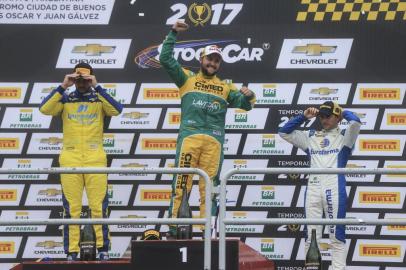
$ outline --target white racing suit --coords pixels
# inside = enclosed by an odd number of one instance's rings
[[[311,168],[342,168],[346,167],[347,162],[360,130],[361,123],[359,118],[352,112],[345,110],[342,114],[344,118],[350,123],[346,130],[341,130],[337,128],[330,130],[314,131],[316,130],[304,131],[295,130],[306,121],[306,117],[303,115],[296,116],[285,124],[279,131],[279,135],[287,141],[306,152],[310,160],[310,164]],[[324,210],[325,217],[330,219],[337,218],[345,218],[346,214],[346,181],[344,175],[310,175],[307,186],[305,197],[305,210],[306,218],[322,218]],[[328,230],[330,235],[332,258],[332,270],[338,270],[345,269],[346,261],[345,232],[345,225],[330,225]],[[311,232],[312,228],[317,230],[317,241],[319,244],[322,237],[322,225],[309,225],[306,232]],[[306,242],[305,249],[306,255],[310,242],[310,237],[306,236]]]

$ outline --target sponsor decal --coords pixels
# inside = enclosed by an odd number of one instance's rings
[[[245,144],[243,152],[244,155],[290,155],[292,150],[293,146],[285,141],[277,134],[248,134],[246,143]]]
[[[263,233],[264,225],[228,225],[226,228],[226,232],[229,233]],[[266,218],[267,216],[267,212],[265,211],[234,211],[230,212],[226,212],[226,218],[240,219],[255,218]]]
[[[110,122],[109,128],[112,129],[156,129],[160,118],[161,110],[163,109],[157,108],[124,108],[123,112],[117,117],[113,117]]]
[[[179,90],[174,83],[142,83],[140,87],[139,93],[137,99],[137,104],[180,104],[180,97]]]
[[[269,206],[278,207],[290,207],[293,197],[294,190],[294,186],[277,186],[261,185],[263,186],[255,185],[251,185],[253,186],[248,186],[244,195],[242,206],[261,207],[271,207]]]
[[[49,210],[26,210],[22,211],[22,210],[18,211],[12,210],[3,210],[0,219],[3,220],[18,220],[41,219],[49,219],[51,211]],[[30,226],[22,226],[4,226],[0,227],[0,232],[16,232],[14,233],[23,232],[45,232],[47,226],[28,225]]]
[[[152,133],[142,133],[139,137],[136,148],[135,153],[138,154],[175,154],[177,137],[177,134],[173,133],[160,134]]]
[[[399,245],[389,245],[369,244],[360,244],[362,245],[359,245],[360,252],[359,250],[360,256],[377,257],[400,257],[401,255],[401,246]]]
[[[249,83],[248,88],[252,90],[256,95],[256,104],[260,105],[263,104],[270,104],[268,105],[277,104],[291,104],[295,93],[296,85],[298,84],[292,83]]]
[[[381,125],[381,130],[406,130],[406,110],[404,109],[385,109]]]
[[[388,83],[358,83],[354,97],[353,104],[364,104],[387,105],[401,105],[404,99],[406,87],[406,84]]]
[[[362,134],[358,136],[357,141],[354,146],[353,156],[402,156],[405,144],[406,136],[404,135],[396,135],[395,137],[392,135],[386,135],[382,134],[378,135],[366,134]]]
[[[399,151],[400,149],[400,140],[395,139],[391,140],[381,140],[377,139],[373,140],[372,139],[368,140],[364,139],[360,139],[359,141],[360,147],[360,151]]]
[[[2,82],[0,82],[0,104],[22,104],[24,100],[27,91],[28,85],[28,83]],[[1,20],[0,18],[0,22],[1,24]]]
[[[400,202],[400,192],[360,192],[359,195],[359,202],[362,203],[387,204],[399,204]]]
[[[171,197],[172,189],[170,185],[139,185],[137,190],[136,195],[134,202],[134,206],[169,206],[169,202]]]
[[[295,239],[291,238],[255,238],[247,237],[245,243],[269,259],[274,260],[279,260],[281,261],[286,260],[290,260]]]
[[[139,211],[119,210],[112,210],[109,217],[111,218],[128,219],[139,219],[154,218],[158,218],[159,212],[160,211]],[[118,225],[113,225],[109,226],[111,232],[142,232],[148,229],[154,229],[156,225],[134,224],[120,224]]]
[[[352,208],[373,208],[382,209],[382,207],[389,209],[401,209],[403,206],[405,194],[405,189],[402,187],[384,187],[358,186],[355,193]]]
[[[327,101],[331,101],[336,102],[340,104],[346,104],[348,99],[349,94],[351,87],[351,83],[338,83],[334,84],[328,83],[303,83],[298,100],[298,104],[321,104]]]
[[[255,108],[250,111],[247,111],[239,109],[228,109],[226,115],[226,123],[225,128],[228,129],[264,129],[265,124],[268,117],[267,117],[269,113],[269,109]]]
[[[27,108],[29,107],[21,108],[15,108],[7,107],[6,111],[1,124],[1,128],[22,129],[48,129],[52,118],[52,116],[43,115],[38,108]]]

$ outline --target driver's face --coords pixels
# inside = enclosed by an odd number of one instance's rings
[[[218,71],[222,60],[219,54],[211,54],[201,58],[201,69],[204,74],[208,76],[212,76],[216,74]]]

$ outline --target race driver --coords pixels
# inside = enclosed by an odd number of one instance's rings
[[[295,117],[286,123],[279,131],[279,135],[287,141],[306,152],[310,160],[310,166],[313,168],[342,168],[346,167],[347,162],[360,130],[361,124],[359,117],[355,114],[347,110],[342,111],[342,108],[336,103],[327,101],[318,108],[312,107],[305,110],[304,113]],[[346,181],[344,175],[310,175],[308,181],[305,199],[305,208],[306,218],[322,218],[323,210],[326,217],[330,219],[339,218],[345,218],[346,212]],[[332,249],[332,270],[338,270],[345,269],[346,261],[345,232],[345,225],[332,225],[328,227]],[[321,123],[323,129],[319,131],[312,130],[308,131],[301,131],[297,130],[305,121],[314,117],[318,117]],[[322,225],[309,225],[307,232],[316,229],[317,233],[317,242],[319,243],[322,236]],[[348,122],[348,126],[346,130],[341,130],[338,126],[343,117]],[[306,243],[305,247],[306,253],[310,244],[310,237],[306,237]]]
[[[63,124],[63,149],[59,158],[60,167],[107,167],[106,153],[103,148],[103,129],[105,116],[115,116],[120,114],[122,110],[122,105],[111,97],[97,82],[91,66],[85,63],[80,63],[75,66],[74,73],[66,75],[61,85],[56,88],[45,98],[40,106],[40,111],[46,115],[61,116]],[[64,218],[80,218],[82,207],[82,194],[85,187],[92,218],[108,218],[107,174],[62,174],[61,178],[63,207],[64,207]],[[80,229],[78,225],[64,226],[63,236],[65,252],[68,260],[76,260],[79,252]],[[95,225],[96,239],[96,244],[98,251],[98,259],[103,260],[109,260],[108,250],[110,245],[108,225]],[[65,90],[75,84],[76,89],[69,93]]]
[[[188,24],[178,21],[174,25],[164,41],[159,59],[161,64],[179,89],[181,101],[181,122],[177,142],[175,167],[196,167],[206,171],[215,186],[219,184],[219,174],[223,159],[223,147],[225,132],[225,119],[227,107],[235,107],[247,110],[251,110],[255,101],[255,94],[245,86],[238,91],[234,84],[227,80],[221,80],[216,76],[222,61],[221,49],[215,45],[205,46],[200,56],[200,69],[198,74],[184,68],[172,57],[178,32],[188,30]],[[186,182],[188,194],[192,187],[192,175],[175,175],[172,184],[172,194],[169,211],[169,218],[176,218],[182,195],[182,184]],[[200,202],[200,217],[205,217],[205,187],[204,178],[199,178]],[[171,226],[167,238],[176,238],[176,226]]]

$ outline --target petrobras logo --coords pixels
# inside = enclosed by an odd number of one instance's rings
[[[403,206],[406,191],[402,188],[396,187],[371,187],[362,186],[357,187],[353,202],[353,208],[375,208],[379,209],[383,208],[390,209],[401,209]]]
[[[140,87],[139,93],[137,99],[137,104],[180,104],[180,95],[178,87],[173,83],[142,83]]]
[[[112,210],[110,214],[109,218],[120,219],[139,219],[158,218],[159,214],[159,211],[145,211],[123,210]],[[113,225],[109,226],[110,231],[113,232],[142,232],[149,229],[154,229],[156,225],[134,224],[121,224],[117,225]]]
[[[107,154],[120,154],[124,155],[129,154],[129,153],[132,143],[134,137],[134,133],[105,133],[103,137],[103,146],[106,153]]]
[[[214,45],[221,47],[222,54],[222,58],[225,63],[236,63],[241,61],[248,62],[261,62],[265,52],[263,48],[255,47],[243,47],[243,42],[236,40],[226,40],[205,39],[201,40],[193,40],[179,41],[175,43],[173,57],[186,67],[198,67],[199,65],[200,56],[205,46]],[[139,68],[160,68],[159,58],[162,48],[162,44],[155,44],[157,45],[152,45],[141,51],[135,56],[134,61]]]
[[[406,110],[404,109],[385,109],[380,129],[383,130],[406,130]]]
[[[152,154],[175,154],[177,138],[177,134],[173,133],[162,134],[150,133],[142,133],[139,137],[136,148],[135,153],[138,154],[147,154],[145,155]]]
[[[27,154],[59,154],[63,147],[63,137],[62,133],[33,133],[31,138],[27,152]]]
[[[30,236],[27,240],[22,258],[36,258],[41,257],[60,258],[64,258],[67,256],[64,252],[63,245],[63,241],[62,237],[48,236]]]
[[[26,107],[22,108],[18,108],[8,107],[5,112],[1,126],[1,128],[20,129],[48,129],[52,118],[52,116],[43,115],[38,108],[30,108]]]
[[[159,167],[160,159],[113,159],[110,167],[133,168],[141,169],[144,168],[155,168]],[[108,179],[113,181],[118,180],[155,180],[157,174],[146,174],[148,173],[143,174],[123,173],[117,174],[109,174]]]
[[[250,219],[255,218],[262,219],[267,217],[267,211],[227,211],[226,214],[226,218],[239,219],[245,219],[249,218]],[[227,226],[226,227],[226,232],[229,233],[263,233],[264,227],[264,225],[229,225]]]
[[[378,168],[378,165],[379,161],[377,160],[349,160],[347,163],[346,168],[354,169],[373,168]],[[358,173],[355,173],[351,174],[346,174],[346,178],[347,182],[358,182],[362,183],[367,182],[374,182],[375,176],[375,175],[366,174]]]
[[[387,226],[382,226],[381,233],[381,235],[403,236],[406,236],[406,226],[404,225],[391,225]],[[406,216],[405,214],[393,213],[385,213],[384,219],[394,219],[402,221],[406,220]]]
[[[360,118],[361,122],[361,130],[374,130],[375,125],[378,117],[379,109],[353,108],[349,110],[353,112]],[[339,125],[341,129],[345,129],[348,127],[349,123],[347,120],[343,119]]]
[[[22,104],[24,100],[27,91],[28,85],[28,83],[5,82],[0,82],[0,104]]]
[[[42,185],[31,185],[26,199],[25,205],[30,206],[62,206],[62,193],[61,186],[56,184],[44,184]]]
[[[102,88],[104,88],[108,94],[114,98],[114,99],[122,104],[130,104],[135,90],[136,84],[134,83],[101,83]]]
[[[257,238],[247,237],[245,243],[249,246],[255,250],[259,252],[264,256],[272,260],[290,260],[295,240],[294,238]]]
[[[124,68],[129,48],[131,43],[131,39],[64,39],[60,52],[56,66],[56,68],[72,68],[77,64],[82,62],[90,64],[94,68],[98,69],[102,68],[119,69]]]
[[[285,141],[277,134],[248,134],[246,142],[244,147],[243,154],[246,155],[290,155],[292,151],[293,146]]]
[[[134,206],[169,206],[170,199],[171,197],[172,189],[170,185],[139,185],[136,194],[134,202]]]
[[[16,258],[21,244],[22,237],[6,236],[8,237],[0,237],[0,258]]]
[[[346,225],[345,227],[346,231],[345,231],[347,235],[374,235],[376,227],[377,226],[357,225]],[[378,219],[379,217],[379,213],[367,213],[351,212],[347,212],[346,214],[346,218],[355,219]],[[328,234],[328,228],[326,225],[325,229],[325,233]]]
[[[387,105],[401,105],[404,99],[406,87],[406,84],[390,83],[358,83],[354,97],[353,104],[364,104]]]
[[[223,162],[221,173],[221,177],[223,176],[222,174],[232,169],[240,169],[257,167],[258,168],[266,168],[268,164],[268,160],[266,159],[225,159]],[[264,179],[264,174],[235,174],[230,177],[229,180],[240,181],[263,181]]]
[[[405,183],[406,181],[406,174],[387,174],[389,175],[382,174],[380,180],[380,182],[397,183]],[[384,164],[384,168],[393,169],[406,169],[406,161],[404,161],[386,160]]]
[[[52,159],[46,159],[40,158],[36,159],[24,158],[17,159],[9,158],[5,158],[3,162],[2,168],[23,168],[27,169],[34,168],[48,168],[52,167]],[[0,174],[0,180],[47,180],[48,176],[47,174]]]
[[[110,238],[111,246],[108,252],[109,253],[109,257],[114,259],[118,259],[122,258],[127,249],[127,248],[130,244],[131,240],[131,237],[129,236],[114,236]]]
[[[395,137],[392,135],[371,135],[363,134],[359,135],[352,155],[367,156],[402,156],[405,143],[406,139],[406,135],[396,135]]]
[[[338,69],[345,69],[347,64],[348,58],[351,50],[353,39],[285,39],[283,43],[277,66],[278,69],[327,69],[331,68]]]
[[[256,96],[256,104],[260,105],[265,104],[271,105],[274,104],[287,104],[285,105],[291,104],[295,93],[296,85],[298,84],[292,83],[249,83],[248,88],[254,92]]]
[[[0,133],[0,154],[21,154],[22,148],[24,144],[26,136],[26,133]]]
[[[168,108],[166,112],[162,129],[179,129],[179,128],[181,121],[181,109],[179,108]]]
[[[298,104],[321,104],[327,101],[331,101],[336,102],[340,104],[346,104],[348,99],[349,94],[351,87],[351,83],[334,83],[336,84],[328,83],[304,83],[301,88],[299,97]]]
[[[24,189],[24,185],[18,184],[14,184],[10,185],[6,184],[1,184],[0,187],[0,206],[18,206],[20,203],[22,195]]]
[[[266,185],[251,185],[247,187],[243,200],[242,206],[253,207],[290,207],[291,205],[295,188],[294,186],[280,186],[276,185],[274,186]]]
[[[387,263],[390,262],[403,262],[404,257],[405,253],[405,249],[406,241],[394,240],[376,240],[362,239],[358,239],[356,243],[352,260],[355,261],[381,262]]]
[[[51,212],[50,210],[16,210],[18,211],[12,210],[3,210],[0,217],[0,220],[18,220],[41,219],[49,219]],[[0,232],[13,232],[17,233],[22,232],[45,232],[47,226],[43,225],[39,226],[35,225],[26,226],[22,226],[4,226],[0,227]]]
[[[247,111],[239,109],[228,109],[226,115],[226,123],[225,128],[228,129],[264,129],[269,112],[269,109],[261,108],[255,108],[250,111]]]
[[[162,108],[124,108],[122,113],[116,117],[112,117],[110,123],[109,128],[112,129],[156,129],[160,118]]]

